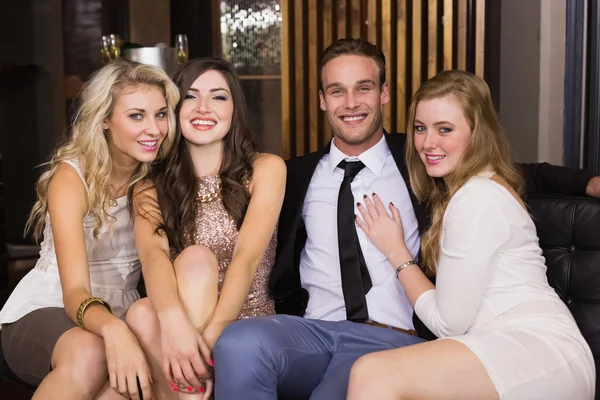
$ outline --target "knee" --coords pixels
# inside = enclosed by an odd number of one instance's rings
[[[68,346],[63,347],[69,354],[65,356],[59,356],[59,361],[56,366],[56,370],[69,382],[76,382],[92,392],[105,383],[108,377],[108,370],[107,366],[104,342],[99,336],[86,331],[81,330],[77,335],[73,335],[67,339],[70,342],[64,344]]]
[[[216,257],[212,251],[206,247],[201,245],[194,245],[186,248],[181,253],[176,259],[174,263],[175,272],[178,280],[182,280],[196,282],[199,280],[218,278],[218,262]]]
[[[353,364],[350,372],[349,391],[360,388],[362,390],[375,383],[376,377],[373,373],[376,369],[377,365],[374,361],[372,355],[366,355],[361,357]]]
[[[126,322],[132,331],[141,342],[146,342],[153,338],[159,328],[157,321],[157,318],[155,310],[149,298],[144,298],[135,302],[129,309],[126,316]]]
[[[263,342],[268,341],[269,330],[262,317],[232,322],[222,333],[216,343],[213,352],[213,356],[215,360],[215,365],[230,362],[234,365],[242,359],[248,362],[265,354]]]

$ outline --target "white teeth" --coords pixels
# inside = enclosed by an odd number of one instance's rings
[[[192,125],[198,125],[213,126],[217,123],[216,122],[208,120],[194,120],[190,123],[192,123]]]
[[[443,159],[445,156],[442,155],[438,156],[433,156],[427,155],[427,158],[430,160],[435,161]]]
[[[343,121],[356,121],[364,119],[366,117],[363,115],[358,115],[360,116],[342,117]]]
[[[153,141],[139,141],[140,144],[147,147],[151,147],[155,145],[159,141],[155,140]]]

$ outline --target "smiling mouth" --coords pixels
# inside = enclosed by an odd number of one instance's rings
[[[355,123],[363,121],[367,116],[367,114],[360,114],[358,115],[340,116],[339,119],[344,122],[349,123]]]
[[[152,141],[138,141],[139,144],[145,147],[155,147],[158,142],[158,140],[154,140]]]
[[[212,120],[200,119],[195,119],[191,121],[191,124],[196,127],[211,127],[215,125],[216,125],[216,121]]]

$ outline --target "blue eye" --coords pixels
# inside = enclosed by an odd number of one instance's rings
[[[421,125],[415,125],[414,127],[414,131],[417,133],[422,133],[426,131],[426,127]]]
[[[141,120],[143,118],[142,114],[138,113],[134,113],[136,114],[131,114],[130,117],[131,118],[135,120]]]
[[[166,118],[167,114],[166,112],[160,112],[156,114],[156,117],[160,119],[162,119]]]
[[[444,127],[439,129],[440,133],[445,134],[452,132],[452,129],[450,128]]]

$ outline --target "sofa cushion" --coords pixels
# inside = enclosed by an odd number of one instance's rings
[[[546,260],[548,281],[569,308],[592,351],[595,360],[597,373],[600,372],[600,199],[567,197],[556,195],[550,196],[531,196],[526,200],[536,225],[540,244]],[[597,378],[596,394],[600,395],[600,386]]]

